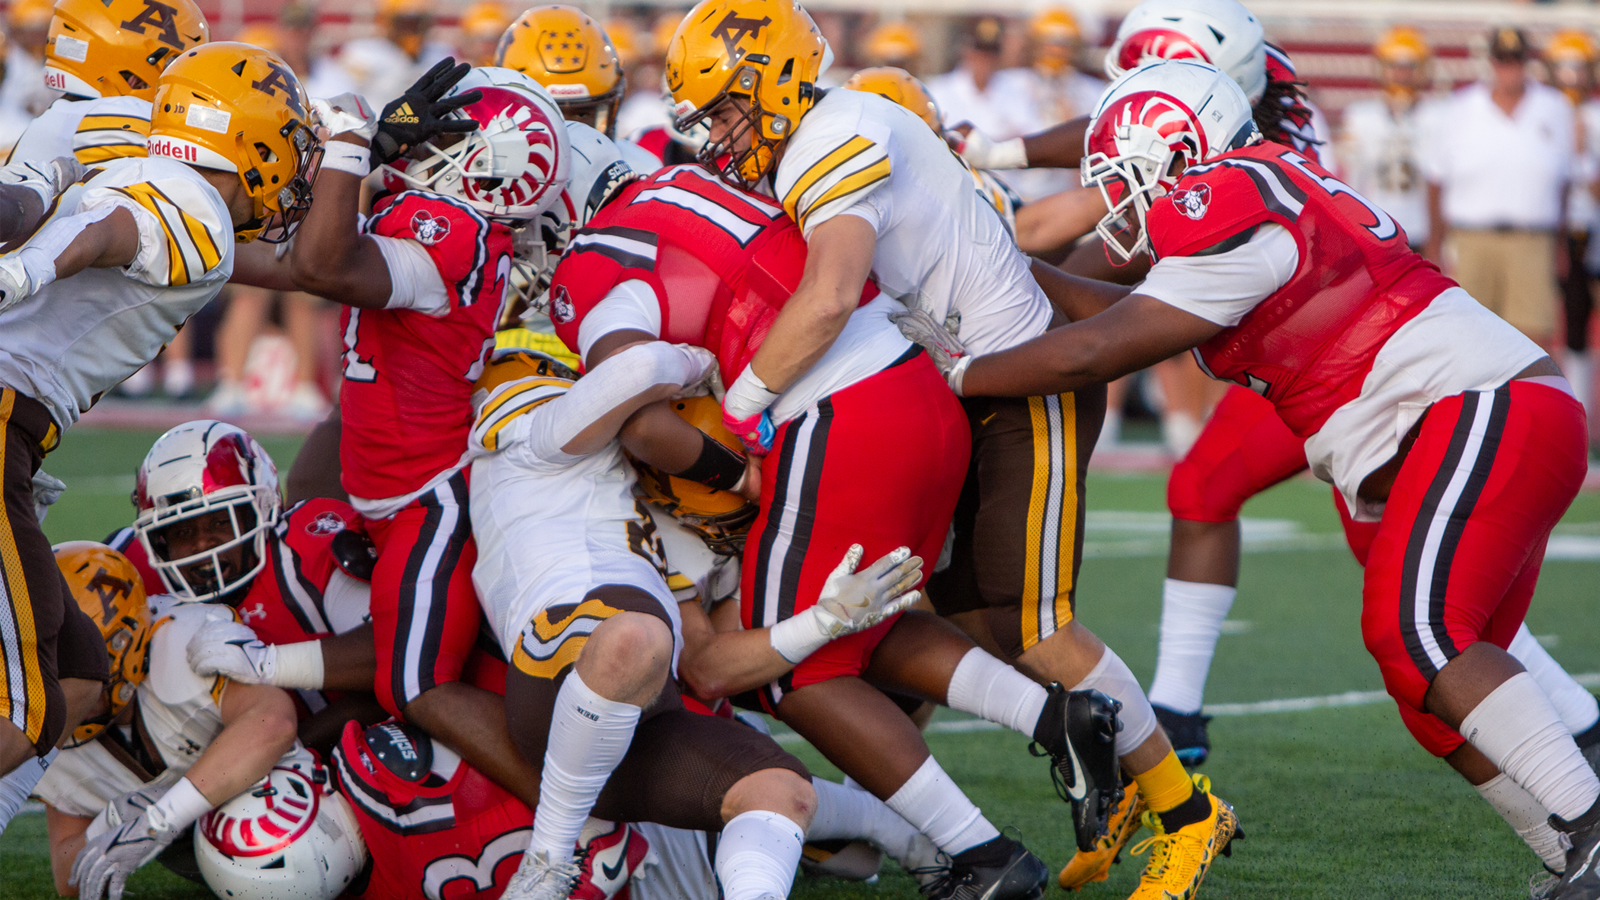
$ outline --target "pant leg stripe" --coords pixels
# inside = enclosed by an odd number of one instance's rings
[[[781,573],[783,558],[788,546],[788,539],[781,536],[781,526],[793,502],[790,496],[797,453],[803,457],[805,445],[800,436],[813,418],[813,412],[808,410],[789,423],[778,451],[778,468],[767,516],[757,547],[758,553],[752,599],[752,628],[769,627],[777,622],[777,573]]]
[[[32,655],[25,652],[23,647],[34,642],[32,601],[13,534],[8,507],[0,496],[0,561],[4,568],[4,603],[0,605],[0,637],[3,641],[8,719],[31,741],[37,739],[43,729],[45,709],[43,680],[38,668],[37,650]],[[2,389],[0,393],[0,479],[7,466],[8,430],[17,394],[13,389]]]
[[[1484,393],[1487,404],[1480,403],[1478,418],[1484,422],[1479,445],[1473,454],[1469,467],[1465,458],[1461,465],[1466,471],[1465,481],[1452,513],[1444,524],[1430,587],[1429,623],[1436,642],[1446,659],[1453,659],[1460,651],[1449,634],[1444,621],[1445,604],[1451,567],[1464,529],[1493,467],[1509,409],[1509,384],[1491,392]]]
[[[1067,393],[1058,396],[1061,423],[1057,439],[1062,449],[1060,471],[1060,507],[1055,535],[1057,552],[1056,591],[1051,600],[1052,612],[1051,633],[1067,623],[1073,618],[1071,598],[1075,582],[1075,573],[1078,520],[1078,427],[1075,394]]]
[[[812,534],[828,438],[834,411],[830,401],[825,398],[818,403],[816,416],[806,438],[807,444],[802,477],[799,481],[799,500],[787,510],[792,536],[783,564],[780,592],[779,619],[785,619],[794,615],[802,570]]]
[[[419,497],[419,502],[427,511],[422,527],[408,557],[397,596],[397,631],[391,663],[391,688],[395,693],[396,707],[401,708],[420,694],[416,663],[422,640],[419,618],[425,618],[426,611],[417,609],[421,598],[416,587],[428,579],[427,570],[429,558],[432,554],[433,546],[440,536],[442,513],[437,489]]]
[[[445,630],[450,605],[449,596],[451,581],[470,533],[470,518],[462,512],[467,508],[468,494],[464,471],[455,474],[437,490],[444,502],[442,506],[446,513],[440,524],[440,534],[444,538],[433,543],[440,553],[429,583],[430,602],[427,626],[415,671],[419,680],[419,694],[438,685],[434,663],[441,650],[440,642]]]
[[[1040,641],[1050,637],[1056,630],[1055,599],[1059,591],[1060,539],[1065,491],[1065,454],[1061,400],[1057,394],[1044,398],[1049,456],[1049,485],[1046,497],[1045,525],[1040,537],[1040,576],[1038,611],[1038,634]]]
[[[1459,517],[1463,525],[1482,483],[1473,491],[1471,501],[1462,509],[1464,495],[1474,476],[1496,406],[1495,392],[1470,392],[1464,395],[1462,408],[1442,463],[1424,498],[1408,542],[1402,578],[1400,611],[1402,635],[1411,657],[1421,673],[1431,681],[1457,652],[1442,624],[1444,589],[1448,584],[1450,559],[1441,555],[1442,544],[1453,519]],[[1486,478],[1492,454],[1482,473]]]

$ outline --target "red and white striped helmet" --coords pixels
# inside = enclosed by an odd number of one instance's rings
[[[137,510],[134,530],[168,591],[186,600],[207,601],[229,593],[247,584],[266,564],[266,536],[278,523],[282,505],[277,471],[273,460],[253,437],[238,427],[210,419],[193,421],[174,427],[156,440],[138,470],[133,500]],[[168,529],[184,521],[226,510],[232,527],[232,539],[176,559],[168,549]],[[238,563],[229,553],[242,547]]]
[[[204,815],[195,827],[194,846],[196,862],[204,880],[217,896],[236,900],[335,900],[361,872],[368,854],[357,821],[346,800],[331,788],[324,769],[318,768],[310,773],[280,765],[271,770],[264,782],[244,792]]]
[[[1236,83],[1215,65],[1189,60],[1174,60],[1144,66],[1124,74],[1103,93],[1085,137],[1085,152],[1081,168],[1083,186],[1100,188],[1109,212],[1095,228],[1110,250],[1125,261],[1149,248],[1146,217],[1153,201],[1171,191],[1184,171],[1221,153],[1254,143],[1261,138],[1253,121],[1250,103]],[[1126,218],[1131,208],[1137,217],[1137,226]]]
[[[534,219],[558,200],[569,179],[571,166],[568,137],[559,108],[546,89],[521,72],[494,67],[473,68],[451,91],[451,96],[478,89],[483,97],[452,114],[476,120],[478,129],[450,142],[452,134],[423,145],[412,156],[383,167],[385,185],[392,190],[416,189],[457,198],[490,217],[525,221]]]
[[[1156,61],[1176,59],[1196,60],[1213,64],[1233,78],[1253,104],[1263,96],[1267,85],[1265,33],[1261,22],[1236,0],[1147,0],[1127,13],[1103,62],[1108,79],[1116,79],[1128,71]]]

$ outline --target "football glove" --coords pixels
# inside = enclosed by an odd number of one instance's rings
[[[203,676],[220,675],[245,684],[272,684],[276,673],[277,647],[263,642],[250,627],[221,614],[211,613],[187,643],[186,654],[188,665],[197,674]]]
[[[472,69],[469,63],[457,64],[452,57],[442,60],[421,77],[398,98],[385,107],[372,143],[372,168],[387,164],[441,133],[467,133],[477,130],[478,124],[470,118],[452,118],[452,113],[481,99],[483,92],[474,90],[446,99],[440,99]]]
[[[42,524],[45,520],[49,507],[55,504],[60,498],[66,488],[65,483],[41,469],[34,474],[32,481],[34,508],[38,522]]]
[[[921,579],[923,560],[904,546],[896,549],[860,571],[855,571],[864,554],[863,546],[856,544],[850,547],[842,561],[827,578],[815,605],[771,627],[769,634],[773,649],[790,662],[797,664],[831,640],[871,628],[912,606],[920,597],[920,592],[912,589]]]
[[[329,136],[352,134],[370,143],[378,131],[379,119],[365,99],[355,93],[345,93],[329,99],[312,99],[311,104],[321,124],[329,129]]]
[[[904,337],[922,346],[957,395],[961,396],[961,378],[971,359],[963,343],[938,322],[926,310],[917,309],[891,313],[890,318],[899,328]]]
[[[55,280],[56,270],[55,260],[40,248],[30,246],[0,257],[0,312],[12,306],[51,283]]]
[[[71,185],[83,179],[87,173],[87,168],[72,156],[62,156],[46,161],[23,161],[0,169],[0,183],[17,185],[27,187],[37,192],[46,208]]]
[[[1028,167],[1028,161],[1022,137],[996,142],[989,138],[976,128],[972,128],[964,137],[957,132],[950,132],[958,155],[974,169],[1019,169]]]
[[[157,829],[148,818],[149,810],[170,787],[165,784],[153,783],[112,800],[96,820],[103,819],[108,829],[88,841],[80,851],[73,866],[68,884],[78,885],[80,900],[97,900],[107,894],[111,900],[121,900],[127,878],[140,867],[158,855],[175,840],[180,831]]]

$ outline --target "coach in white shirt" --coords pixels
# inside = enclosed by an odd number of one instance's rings
[[[996,141],[1022,136],[1035,130],[1037,117],[1032,98],[1012,81],[1008,86],[1006,79],[999,78],[1003,27],[999,19],[987,17],[978,20],[964,40],[961,61],[956,69],[928,80],[927,87],[944,116],[947,125],[969,124]]]
[[[1530,79],[1524,71],[1530,48],[1518,29],[1500,28],[1491,35],[1492,78],[1489,83],[1466,86],[1448,99],[1425,139],[1421,163],[1428,185],[1430,229],[1426,254],[1437,262],[1446,237],[1454,248],[1454,277],[1474,297],[1546,349],[1551,346],[1557,307],[1556,279],[1557,233],[1564,225],[1564,195],[1573,165],[1574,119],[1572,106],[1560,92]]]

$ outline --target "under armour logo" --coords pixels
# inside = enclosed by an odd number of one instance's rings
[[[717,37],[723,40],[730,60],[739,59],[744,53],[736,46],[746,37],[757,38],[761,29],[772,23],[770,17],[764,17],[760,20],[739,17],[735,12],[730,11],[711,33],[712,37]]]
[[[254,618],[260,618],[264,619],[268,616],[262,602],[258,601],[253,608],[242,608],[239,610],[242,621],[247,624]]]
[[[154,0],[144,0],[146,6],[135,18],[120,23],[121,28],[137,31],[141,34],[147,34],[146,25],[158,29],[157,40],[180,51],[186,48],[176,28],[176,8]]]

